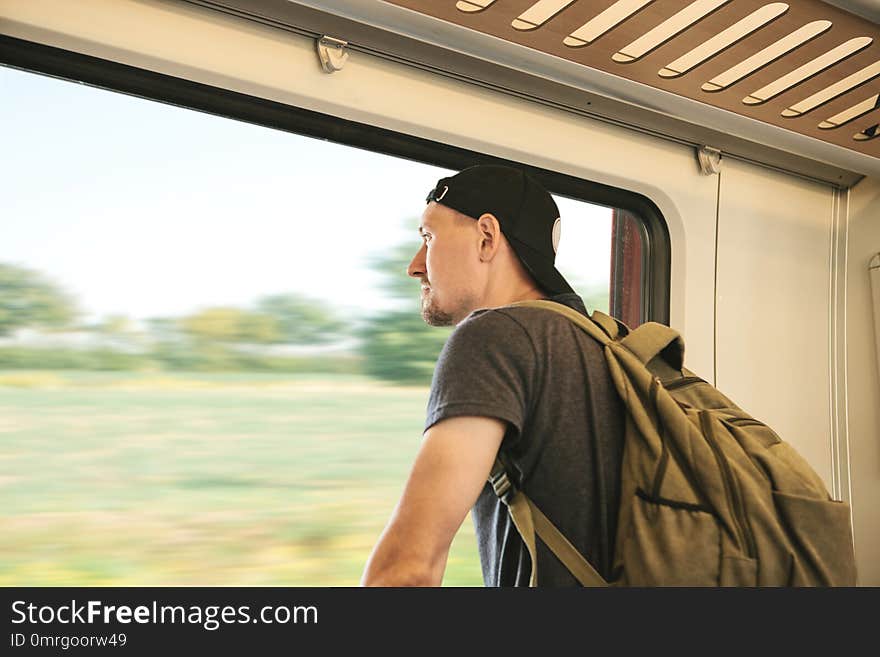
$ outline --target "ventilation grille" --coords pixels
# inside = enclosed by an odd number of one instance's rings
[[[790,0],[783,2],[748,0],[388,0],[385,1],[628,79],[871,156],[880,156],[880,75],[880,28],[871,22],[817,0]]]

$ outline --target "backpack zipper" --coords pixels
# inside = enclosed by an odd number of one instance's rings
[[[739,426],[764,426],[764,423],[758,420],[751,418],[725,418],[726,422],[732,425]]]
[[[738,538],[746,551],[748,557],[755,558],[757,552],[754,538],[748,524],[740,492],[729,466],[722,453],[716,441],[709,411],[701,411],[699,415],[703,434],[715,457],[722,475],[722,479],[731,513],[738,534]]]
[[[688,461],[682,455],[680,451],[673,441],[668,440],[665,427],[662,421],[657,400],[660,388],[664,387],[661,380],[655,376],[650,390],[650,394],[657,417],[658,429],[663,447],[652,487],[655,497],[659,497],[659,492],[668,464],[670,456],[674,457],[682,474],[687,480],[695,494],[700,500],[702,506],[717,517],[717,513],[712,508],[705,493],[690,468],[685,465]],[[694,381],[704,381],[698,377],[689,377]],[[681,402],[673,399],[681,406]]]
[[[665,428],[660,418],[657,398],[659,389],[662,385],[659,377],[653,377],[652,384],[650,390],[650,395],[654,409],[662,445],[662,449],[660,458],[652,485],[651,490],[651,495],[655,498],[659,498],[660,490],[667,466],[669,457],[669,448]]]
[[[663,385],[667,390],[671,390],[691,384],[700,382],[705,383],[707,382],[703,379],[695,376],[691,376],[685,377],[679,379],[675,379]]]

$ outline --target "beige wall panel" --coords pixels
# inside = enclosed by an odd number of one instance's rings
[[[832,443],[830,378],[831,262],[832,191],[829,187],[740,162],[727,161],[721,175],[717,301],[717,355],[718,387],[749,413],[771,426],[809,461],[832,491]]]
[[[688,347],[687,365],[709,379],[713,376],[712,319],[716,178],[699,174],[693,149],[546,107],[357,52],[353,53],[342,72],[324,74],[310,39],[188,5],[152,0],[78,0],[75,8],[63,0],[7,0],[0,5],[0,32],[289,104],[520,161],[641,193],[655,201],[668,222],[672,243],[671,325],[684,332]]]
[[[851,190],[850,196],[846,278],[846,390],[848,401],[848,428],[856,555],[861,585],[880,586],[880,469],[880,379],[874,335],[871,294],[868,264],[872,256],[880,250],[880,181],[866,178]]]

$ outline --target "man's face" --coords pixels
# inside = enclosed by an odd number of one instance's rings
[[[459,322],[477,307],[478,294],[477,281],[478,248],[479,240],[474,221],[436,202],[430,202],[423,214],[419,230],[423,243],[409,265],[407,274],[421,281],[421,312],[426,323],[433,326],[451,326]]]

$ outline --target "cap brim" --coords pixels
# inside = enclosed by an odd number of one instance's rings
[[[528,271],[545,292],[551,295],[570,293],[574,293],[574,290],[546,256],[512,236],[504,234],[508,241]]]

